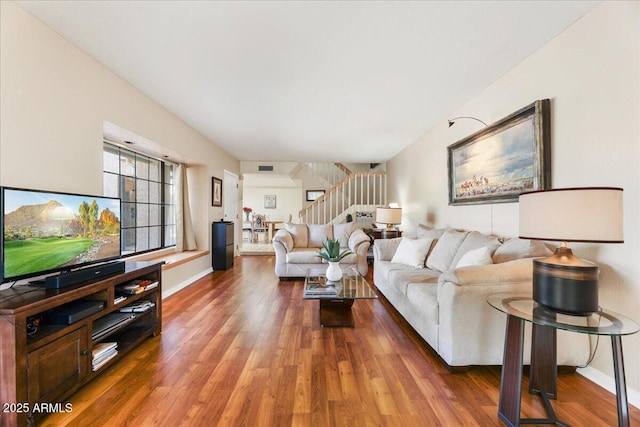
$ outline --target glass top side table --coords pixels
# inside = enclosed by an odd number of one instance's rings
[[[611,336],[612,344],[619,426],[629,426],[629,417],[622,348],[621,336],[637,333],[640,328],[634,321],[622,315],[606,310],[601,310],[589,316],[572,316],[549,311],[532,300],[530,295],[514,294],[496,294],[488,297],[487,301],[491,306],[507,315],[507,321],[498,414],[501,420],[510,426],[517,426],[521,424],[551,424],[564,425],[557,417],[548,399],[557,397],[557,382],[556,333],[558,329],[587,334]],[[520,419],[520,408],[523,359],[524,329],[525,322],[532,322],[532,333],[530,383],[529,392],[540,395],[547,411],[547,418],[535,419]]]

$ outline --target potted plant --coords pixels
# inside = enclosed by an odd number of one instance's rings
[[[323,243],[323,247],[317,255],[329,263],[329,267],[327,268],[326,275],[327,280],[332,281],[339,281],[342,277],[342,271],[339,265],[339,261],[354,252],[347,250],[340,251],[340,242],[336,239],[327,238]]]

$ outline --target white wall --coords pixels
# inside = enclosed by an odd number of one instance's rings
[[[600,283],[600,302],[602,306],[630,317],[640,323],[640,14],[640,2],[604,2],[595,9],[534,54],[449,116],[472,116],[491,123],[538,99],[551,98],[552,142],[552,188],[579,186],[618,186],[624,188],[625,244],[613,245],[572,245],[577,256],[597,262],[601,268]],[[450,129],[444,116],[440,123],[388,163],[390,200],[397,200],[403,208],[403,228],[411,234],[418,223],[429,223],[436,226],[454,226],[507,236],[518,236],[518,203],[469,206],[448,206],[447,187],[447,146],[478,130],[480,125],[470,120],[460,120]],[[640,390],[640,333],[623,339],[628,386],[633,390]],[[582,371],[587,375],[604,373],[608,379],[612,378],[612,360],[609,340],[603,337],[590,370]],[[634,392],[636,406],[640,396]]]
[[[267,215],[269,220],[280,221],[288,221],[289,215],[292,215],[294,222],[297,222],[298,213],[302,207],[300,194],[302,193],[302,184],[301,180],[286,178],[268,178],[245,180],[243,182],[243,206],[251,207],[254,214],[262,214]],[[276,195],[276,209],[268,209],[264,207],[264,195]],[[246,217],[242,214],[243,219]]]
[[[222,177],[224,168],[239,174],[239,162],[159,105],[16,5],[11,2],[1,1],[0,9],[0,185],[92,194],[102,194],[102,157],[103,123],[107,121],[154,142],[187,159],[199,159],[190,164],[191,204],[197,242],[200,249],[210,249],[210,221],[223,215],[222,208],[211,208],[210,176]],[[182,269],[184,278],[175,277],[175,282],[192,277],[211,267],[208,257],[202,257]],[[164,283],[169,288],[173,283]]]

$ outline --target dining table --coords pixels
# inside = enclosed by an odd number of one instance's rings
[[[276,226],[280,224],[284,224],[284,221],[280,220],[268,220],[264,222],[267,226],[268,234],[267,232],[268,238],[268,243],[272,243],[274,234],[275,234]]]

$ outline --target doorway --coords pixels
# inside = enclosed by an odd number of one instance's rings
[[[235,253],[237,254],[238,243],[242,238],[242,223],[240,222],[238,213],[241,200],[238,187],[239,179],[238,175],[224,169],[223,178],[223,192],[226,203],[224,203],[223,212],[225,221],[230,221],[234,223],[234,229]]]

